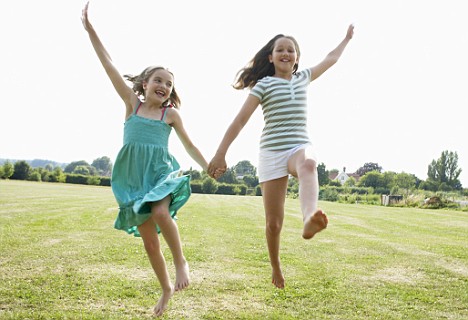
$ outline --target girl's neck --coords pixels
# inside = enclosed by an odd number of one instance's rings
[[[291,80],[292,76],[292,73],[286,72],[288,73],[274,72],[276,73],[272,76],[274,77],[283,79],[287,80]]]
[[[161,109],[163,107],[161,103],[149,101],[146,101],[142,104],[144,104],[146,108],[151,109]]]

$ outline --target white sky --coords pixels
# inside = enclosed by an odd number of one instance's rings
[[[236,74],[268,40],[279,33],[293,35],[299,42],[302,54],[299,69],[315,65],[342,40],[350,23],[355,23],[355,35],[338,63],[309,86],[309,119],[310,133],[319,154],[319,162],[323,162],[328,170],[345,168],[352,173],[368,161],[378,163],[386,171],[413,173],[426,180],[428,164],[445,150],[458,152],[461,183],[468,187],[468,162],[467,127],[468,23],[464,0],[315,1],[241,0],[230,1],[208,0],[155,1],[149,0],[96,0],[90,2],[90,19],[121,73],[139,73],[147,66],[156,64],[168,67],[175,73],[175,84],[182,100],[182,113],[188,133],[209,162],[226,129],[240,108],[248,92],[235,90],[231,86]],[[95,54],[80,19],[85,1],[25,0],[3,2],[0,39],[2,46],[0,63],[2,96],[0,119],[0,158],[21,159],[47,159],[60,162],[84,160],[91,162],[100,156],[109,156],[113,161],[122,143],[124,106],[108,79]],[[258,142],[263,124],[260,107],[231,147],[227,156],[228,166],[234,166],[238,161],[249,160],[257,167]],[[169,147],[184,168],[201,169],[187,156],[174,132]]]

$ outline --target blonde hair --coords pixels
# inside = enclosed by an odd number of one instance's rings
[[[134,84],[132,88],[135,93],[139,96],[145,97],[145,91],[144,93],[143,83],[148,81],[155,71],[160,70],[165,70],[171,74],[174,77],[173,73],[166,68],[159,66],[150,66],[143,70],[140,74],[136,76],[128,74],[123,77]],[[175,89],[175,86],[173,86],[169,99],[164,102],[162,106],[167,106],[171,105],[176,108],[180,108],[181,101]]]

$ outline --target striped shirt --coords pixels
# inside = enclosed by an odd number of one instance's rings
[[[260,149],[271,150],[287,150],[305,143],[310,143],[307,127],[307,88],[310,83],[311,73],[311,69],[306,69],[294,74],[291,80],[268,76],[260,79],[249,93],[260,99],[265,124],[260,141]]]

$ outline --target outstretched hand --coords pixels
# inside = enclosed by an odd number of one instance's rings
[[[350,24],[347,31],[346,38],[348,39],[352,39],[354,34],[354,24]]]
[[[88,1],[82,11],[82,15],[81,19],[84,27],[86,31],[90,31],[92,28],[92,26],[88,18],[88,11],[89,1]]]
[[[208,165],[208,171],[207,171],[210,176],[211,177],[217,179],[222,176],[225,172],[227,168],[226,160],[222,157],[218,156],[215,155]]]

